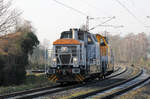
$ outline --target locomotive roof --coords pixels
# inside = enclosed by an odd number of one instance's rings
[[[87,34],[85,33],[89,34],[96,35],[91,33],[90,32],[79,29],[73,29],[78,31],[78,33],[82,33]],[[60,34],[72,34],[72,29],[68,30],[70,31],[64,31]]]

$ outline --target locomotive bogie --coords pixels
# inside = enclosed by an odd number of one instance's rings
[[[75,68],[71,69],[55,69],[55,73],[53,72],[46,75],[50,76],[48,77],[50,81],[53,81],[54,83],[54,81],[59,83],[60,82],[73,82],[78,81],[79,82],[84,81],[85,77],[84,79],[84,75],[85,75],[82,69],[81,71],[80,68]]]

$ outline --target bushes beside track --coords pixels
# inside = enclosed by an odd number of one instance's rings
[[[5,36],[0,37],[0,40],[4,43],[0,43],[1,47],[0,45],[0,86],[4,86],[13,85],[18,85],[23,83],[26,77],[26,71],[25,69],[29,62],[28,61],[28,55],[31,54],[32,54],[33,50],[39,43],[39,42],[36,36],[33,32],[16,32],[18,33],[9,34]]]
[[[4,58],[1,54],[0,57],[0,86],[3,82],[2,83],[3,80],[3,70],[5,63]]]
[[[26,76],[26,78],[22,84],[20,85],[16,85],[6,86],[0,87],[0,95],[8,94],[14,92],[22,91],[29,90],[29,89],[42,87],[51,86],[55,84],[50,82],[49,82],[47,78],[46,78],[44,74],[43,75],[39,75],[37,76],[33,74],[34,75],[30,75]]]

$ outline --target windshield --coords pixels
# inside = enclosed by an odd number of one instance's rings
[[[70,31],[65,31],[67,32],[62,32],[61,35],[60,39],[67,38],[72,38],[72,32]]]

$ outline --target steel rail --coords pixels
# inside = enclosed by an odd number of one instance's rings
[[[139,70],[139,71],[136,75],[131,77],[131,78],[118,82],[109,86],[102,88],[99,89],[88,93],[77,96],[70,98],[73,99],[80,99],[87,98],[87,97],[95,95],[102,92],[107,91],[113,88],[123,84],[132,80],[140,76],[143,72],[143,70]],[[107,99],[109,99],[108,97]]]
[[[56,86],[52,86],[46,87],[36,88],[24,91],[15,92],[8,94],[4,95],[0,95],[0,99],[9,98],[10,97],[14,97],[20,95],[27,94],[40,91],[50,89],[59,87],[61,85],[54,85]]]
[[[141,85],[143,83],[149,80],[150,78],[150,76],[145,79],[143,79],[143,80],[138,82],[131,86],[129,86],[118,91],[103,97],[100,99],[111,99],[120,95],[131,90],[136,87]]]

